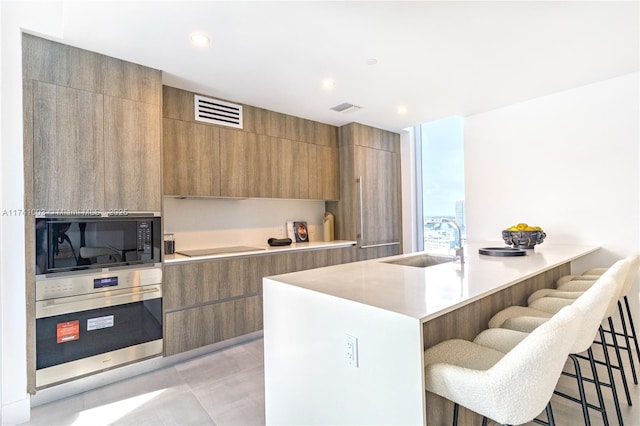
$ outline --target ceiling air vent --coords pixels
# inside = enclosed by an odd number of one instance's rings
[[[349,103],[342,103],[342,104],[335,106],[329,109],[339,112],[344,113],[346,113],[356,111],[362,109],[362,107]]]
[[[243,129],[242,110],[242,105],[235,104],[211,98],[203,97],[204,96],[194,95],[195,115],[195,120],[202,122]]]

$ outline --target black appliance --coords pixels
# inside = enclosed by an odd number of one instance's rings
[[[49,216],[36,218],[36,275],[64,272],[108,268],[122,266],[152,264],[161,264],[161,217],[141,215],[111,217],[91,216],[70,217],[62,216]]]

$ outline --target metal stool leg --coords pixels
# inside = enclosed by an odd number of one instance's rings
[[[600,410],[602,414],[603,418],[603,424],[606,426],[610,425],[609,424],[602,392],[600,381],[598,377],[597,368],[593,355],[592,349],[590,347],[587,352],[591,368],[599,404]]]
[[[613,339],[613,344],[618,364],[618,368],[620,372],[625,393],[628,405],[632,405],[632,403],[629,390],[625,372],[620,353],[620,349],[617,340],[615,329],[612,318],[610,316],[608,319],[609,326],[612,333]]]
[[[630,337],[628,332],[624,313],[623,312],[622,303],[618,300],[618,307],[620,318],[621,323],[623,330],[622,336],[624,337],[626,346],[623,348],[627,351],[630,363],[630,366],[634,383],[634,384],[638,384],[638,382],[636,374],[635,365],[631,348]]]
[[[620,405],[614,378],[613,375],[613,369],[610,362],[609,354],[604,331],[601,325],[599,331],[600,337],[605,359],[605,364],[607,368],[610,384],[611,389],[617,416],[618,420],[619,426],[623,426],[624,423],[621,414]]]
[[[457,426],[458,424],[458,418],[459,408],[459,404],[455,403],[454,404],[453,422],[453,426]]]
[[[634,341],[637,357],[639,361],[639,366],[640,364],[640,347],[636,333],[632,316],[627,296],[625,295],[624,297],[624,301],[626,306],[627,316],[629,320],[629,323],[631,331],[631,336],[630,336]]]

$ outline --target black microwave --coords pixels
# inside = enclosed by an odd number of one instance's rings
[[[136,216],[109,217],[97,216],[68,217],[64,216],[36,218],[36,275],[107,268],[131,265],[156,264],[161,263],[161,218],[156,216]]]

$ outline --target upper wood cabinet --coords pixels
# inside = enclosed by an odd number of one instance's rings
[[[159,109],[156,105],[108,96],[105,96],[104,120],[105,132],[104,144],[105,190],[105,206],[109,209],[126,209],[134,211],[160,211],[162,193],[159,188],[161,184],[161,146]]]
[[[220,145],[220,133],[218,127],[197,124],[169,118],[163,118],[163,168],[164,190],[165,195],[184,196],[221,196]]]
[[[132,211],[161,211],[161,205],[161,76],[159,71],[135,64],[25,34],[23,38],[23,79],[31,83],[31,94],[25,92],[25,144],[30,144],[34,149],[25,149],[25,170],[33,175],[33,207],[46,210],[125,209]]]
[[[277,139],[275,144],[271,166],[273,174],[273,193],[274,197],[279,198],[298,199],[311,198],[309,192],[309,144],[285,139]],[[315,180],[315,176],[311,178]]]
[[[28,170],[33,171],[34,193],[34,207],[50,211],[59,209],[76,210],[91,208],[96,209],[104,209],[104,162],[103,95],[81,90],[35,81],[33,85],[33,98],[24,100],[32,103],[33,152],[34,156],[32,164],[28,164]]]
[[[249,197],[332,200],[339,199],[339,171],[336,127],[243,104],[243,129],[236,129],[195,121],[194,110],[194,93],[175,88],[163,86],[163,111],[165,127],[163,131],[164,157],[164,194],[175,196]],[[201,139],[202,131],[193,129],[204,126],[219,130],[219,153],[213,145],[209,146]],[[210,185],[211,172],[219,171],[219,191]],[[204,167],[208,170],[192,171],[196,167]]]
[[[221,137],[220,146],[220,162],[219,167],[221,179],[221,195],[225,197],[261,197],[272,198],[273,194],[271,168],[274,145],[272,139],[267,136],[235,130],[220,128]]]
[[[308,198],[313,199],[336,200],[340,200],[339,173],[339,160],[338,149],[334,147],[328,146],[308,144],[309,170],[309,194]]]

